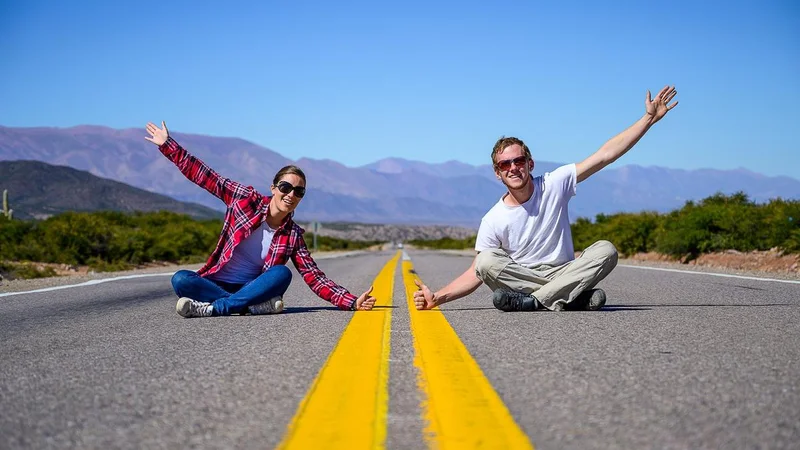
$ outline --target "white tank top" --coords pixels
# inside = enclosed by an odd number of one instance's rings
[[[256,229],[245,239],[235,247],[230,260],[217,272],[208,277],[214,280],[237,284],[244,284],[258,277],[262,272],[264,264],[275,230],[271,229],[265,222]]]

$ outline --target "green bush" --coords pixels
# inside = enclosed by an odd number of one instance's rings
[[[644,212],[638,214],[622,213],[609,216],[598,214],[594,223],[585,218],[579,218],[572,226],[573,241],[574,247],[577,251],[581,251],[600,239],[613,242],[619,253],[624,256],[629,256],[639,252],[648,252],[653,250],[655,244],[653,232],[660,227],[662,220],[661,216],[654,212]]]
[[[0,214],[0,260],[33,260],[36,258],[31,258],[31,249],[19,245],[31,231],[34,225],[32,222],[7,219],[4,215]]]
[[[215,246],[222,224],[220,220],[197,221],[187,216],[168,212],[127,214],[115,212],[77,213],[69,212],[40,221],[0,220],[0,260],[22,260],[79,265],[88,265],[98,270],[115,270],[153,261],[182,262],[204,260]]]
[[[774,199],[765,204],[755,204],[743,193],[739,192],[729,196],[718,193],[699,202],[688,202],[680,209],[664,214],[649,212],[634,214],[598,215],[594,222],[584,218],[578,219],[572,226],[575,249],[580,250],[600,239],[607,239],[613,243],[624,257],[639,252],[653,251],[690,261],[705,253],[729,250],[748,251],[778,248],[786,252],[800,252],[800,201]]]
[[[668,214],[655,235],[656,251],[676,257],[694,259],[701,254],[732,249],[742,251],[763,250],[784,244],[764,238],[766,226],[764,218],[764,207],[751,203],[743,193],[738,193],[729,197],[719,194],[705,199],[698,204],[689,202],[681,209]]]

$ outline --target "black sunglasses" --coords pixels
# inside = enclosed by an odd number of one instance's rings
[[[502,171],[506,171],[510,169],[512,164],[517,167],[524,167],[524,166],[528,159],[526,156],[522,156],[511,159],[499,161],[495,163],[495,167]]]
[[[306,188],[302,186],[294,186],[288,182],[284,181],[280,181],[276,186],[279,191],[284,194],[288,194],[293,191],[296,197],[300,198],[304,197],[306,192]]]

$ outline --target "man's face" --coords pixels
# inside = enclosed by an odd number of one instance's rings
[[[509,190],[516,190],[521,189],[526,186],[530,179],[530,175],[534,165],[533,160],[525,160],[525,153],[523,147],[517,144],[512,144],[495,155],[495,172],[498,179],[500,179]]]

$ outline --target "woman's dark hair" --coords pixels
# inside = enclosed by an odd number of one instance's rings
[[[287,165],[278,171],[274,178],[273,183],[272,181],[273,186],[278,184],[278,183],[283,176],[289,174],[293,174],[298,176],[302,179],[304,184],[306,184],[306,177],[303,171],[298,167],[294,165]]]

